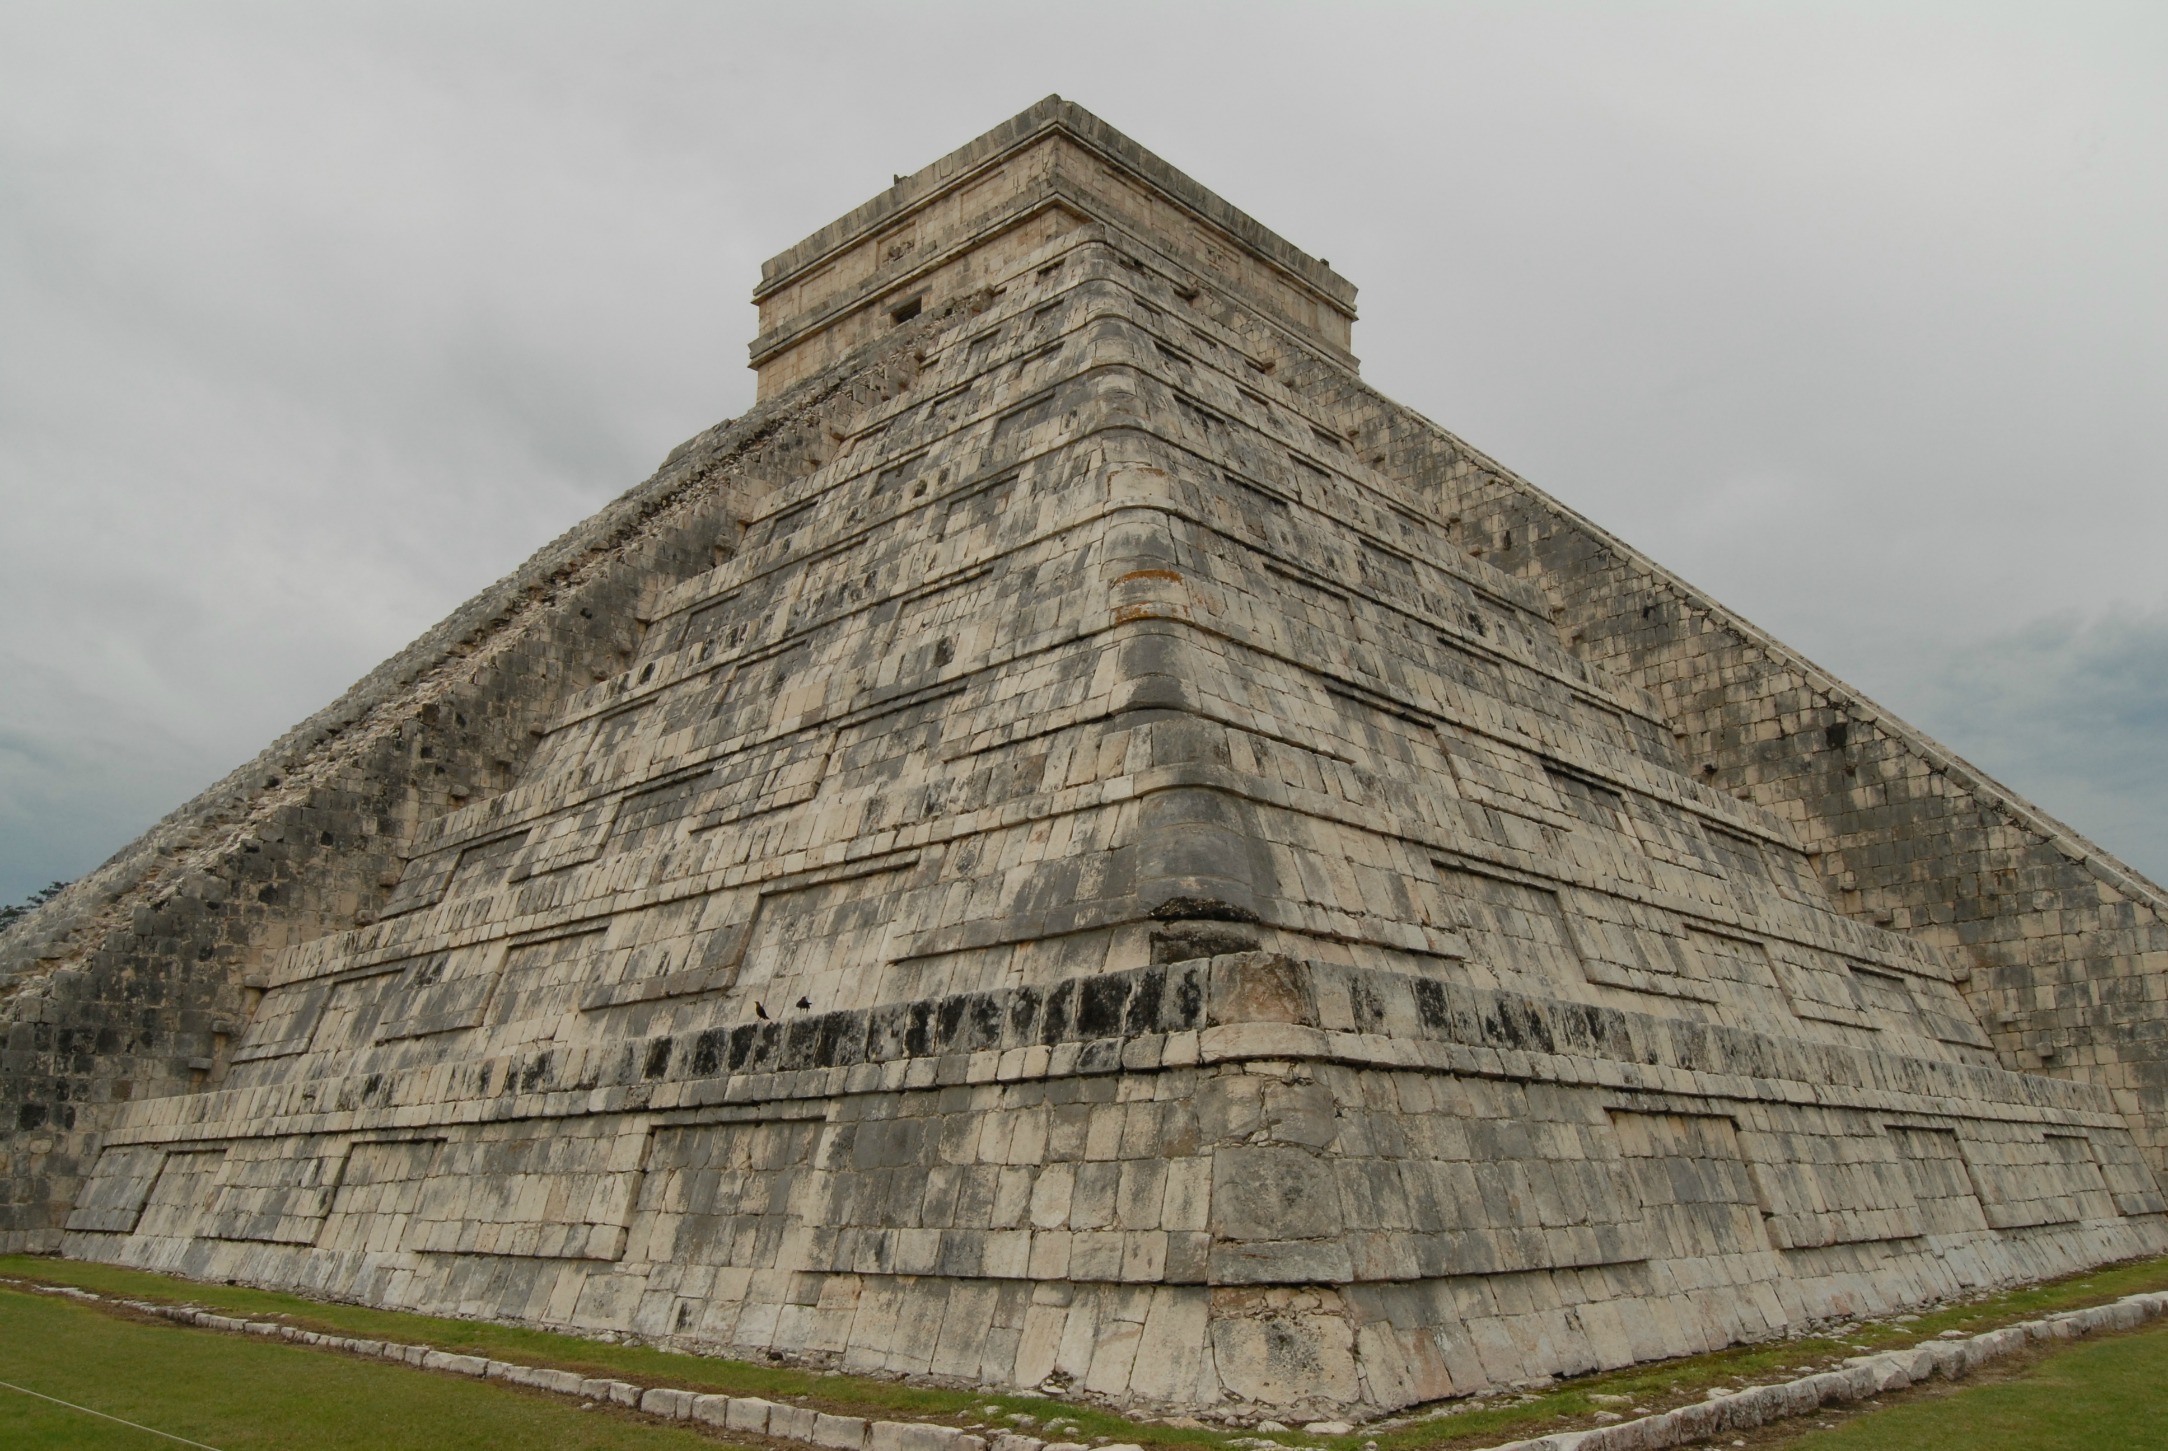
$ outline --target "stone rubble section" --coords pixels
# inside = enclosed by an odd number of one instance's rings
[[[972,222],[989,253],[970,295],[894,323],[905,343],[828,377],[796,452],[737,456],[730,491],[686,495],[678,540],[730,538],[703,563],[618,579],[625,656],[522,705],[532,739],[498,784],[415,816],[369,920],[267,944],[254,960],[249,1021],[192,1091],[143,1095],[109,1110],[61,1243],[69,1254],[372,1303],[988,1387],[1064,1383],[1116,1403],[1323,1419],[1716,1348],[2168,1248],[2168,1208],[2115,1100],[2098,1085],[2012,1071],[1973,1015],[1949,952],[1837,909],[1798,815],[1715,788],[1681,751],[1661,693],[1587,661],[1541,583],[1501,570],[1342,422],[1353,362],[1284,318],[1272,247],[1219,274],[1125,213],[1049,212],[1024,188],[1034,232]],[[962,191],[1043,144],[1120,162],[1090,131],[1036,122],[938,175]],[[792,263],[791,277],[903,221],[880,208]],[[863,277],[822,308],[886,302]]]

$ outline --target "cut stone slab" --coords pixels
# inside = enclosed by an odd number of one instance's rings
[[[610,592],[549,616],[495,694],[417,713],[408,766],[435,759],[427,730],[504,728],[493,777],[416,788],[373,906],[253,945],[217,1073],[111,1107],[66,1216],[68,1254],[415,1309],[1001,1389],[1059,1384],[1132,1405],[1351,1414],[1686,1353],[2168,1248],[2160,1187],[2110,1092],[1998,1057],[1940,941],[1858,919],[1793,814],[1715,788],[1676,736],[1667,698],[1581,650],[1549,591],[1439,505],[1446,479],[1362,440],[1420,425],[1359,387],[1348,350],[1353,286],[1072,105],[1046,102],[769,263],[760,284],[759,425],[672,456],[687,482],[616,555]],[[903,1433],[802,1408],[656,1392],[658,1413],[852,1451]],[[593,1380],[592,1397],[638,1406],[640,1387]]]

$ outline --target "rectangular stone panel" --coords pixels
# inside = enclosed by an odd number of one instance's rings
[[[2108,1187],[2091,1137],[2081,1133],[2057,1133],[2051,1131],[2044,1136],[2049,1153],[2049,1163],[2056,1187],[2070,1196],[2075,1203],[2077,1219],[2085,1220],[2114,1219],[2120,1212]]]
[[[1774,888],[1761,844],[1747,836],[1703,823],[1701,830],[1717,869],[1729,885],[1734,900],[1743,910],[1758,911],[1762,903],[1773,896]]]
[[[939,589],[920,592],[898,602],[883,657],[868,683],[867,700],[875,702],[924,689],[947,676],[965,671],[980,662],[1004,623],[993,613],[999,604],[987,582],[993,573],[991,567],[972,570],[944,582]]]
[[[469,895],[489,891],[502,886],[511,867],[518,860],[528,835],[524,828],[482,841],[469,843],[456,851],[456,863],[436,897]]]
[[[744,919],[751,909],[746,893],[698,896],[622,914],[613,922],[607,946],[598,954],[599,964],[585,978],[594,985],[581,989],[580,1006],[585,1010],[721,992],[733,985],[743,949]]]
[[[2109,1133],[2090,1135],[2090,1143],[2118,1212],[2127,1217],[2168,1213],[2168,1201],[2134,1140],[2126,1134]]]
[[[1457,925],[1469,941],[1471,956],[1496,968],[1512,965],[1535,974],[1556,978],[1581,975],[1581,958],[1556,891],[1440,863],[1437,876]]]
[[[383,1042],[472,1028],[480,1024],[504,957],[501,943],[486,943],[431,953],[406,962],[391,992],[375,1040]]]
[[[167,1156],[163,1148],[151,1145],[121,1145],[103,1149],[65,1227],[72,1231],[127,1233],[135,1231]]]
[[[303,1140],[255,1140],[238,1143],[229,1149],[211,1209],[198,1233],[209,1238],[296,1244],[313,1244],[320,1234],[346,1154],[343,1149],[326,1154],[318,1144]]]
[[[416,1198],[405,1246],[416,1251],[547,1258],[615,1260],[623,1251],[631,1209],[638,1193],[646,1128],[640,1123],[602,1120],[543,1129],[526,1124],[496,1126],[445,1142]]]
[[[1923,1232],[1922,1219],[1896,1144],[1866,1123],[1803,1109],[1782,1119],[1782,1127],[1763,1128],[1740,1135],[1769,1238],[1781,1250],[1912,1238]]]
[[[624,797],[611,796],[598,799],[542,820],[529,830],[517,855],[510,861],[505,880],[513,883],[596,859],[610,835]]]
[[[1907,974],[1906,985],[1915,1004],[1918,1020],[1928,1035],[1942,1042],[1983,1050],[1975,1061],[1991,1062],[1992,1041],[1977,1022],[1972,1008],[1954,985],[1940,976]]]
[[[1678,868],[1685,875],[1678,879],[1698,898],[1709,899],[1709,885],[1722,886],[1723,871],[1720,858],[1709,842],[1702,822],[1673,805],[1637,794],[1622,797],[1624,814],[1630,819],[1633,838],[1640,849],[1656,860]]]
[[[391,970],[347,977],[329,983],[306,1047],[313,1053],[363,1049],[375,1040],[380,1017],[401,977],[396,966]]]
[[[782,740],[757,743],[725,756],[703,779],[705,789],[688,829],[701,832],[811,801],[826,779],[837,733],[819,730],[797,733]]]
[[[1918,1209],[1922,1233],[1936,1235],[1974,1234],[1988,1229],[1988,1224],[1955,1130],[1915,1126],[1892,1126],[1888,1132],[1902,1163]]]
[[[205,1149],[176,1150],[166,1154],[134,1232],[146,1238],[187,1238],[199,1233],[216,1200],[226,1150],[223,1146]]]
[[[1556,795],[1580,824],[1601,833],[1620,835],[1632,833],[1633,827],[1624,795],[1610,786],[1576,772],[1568,772],[1546,762],[1542,768]]]
[[[1778,990],[1767,947],[1759,941],[1690,927],[1687,933],[1688,945],[1703,975],[1714,983],[1727,983],[1743,989],[1775,996]]]
[[[1861,999],[1860,992],[1844,962],[1831,954],[1789,943],[1779,943],[1771,952],[1777,981],[1793,1012],[1800,1017],[1855,1027],[1873,1027],[1876,1021]]]
[[[943,804],[940,779],[927,779],[938,768],[931,764],[937,752],[952,758],[954,750],[942,751],[943,740],[966,715],[960,708],[966,687],[959,683],[903,692],[852,716],[834,736],[834,750],[820,762],[823,772],[834,780],[829,792],[837,808],[848,810],[845,802],[871,792],[886,796],[920,795],[914,788],[923,783],[936,810]]]
[[[387,1253],[402,1249],[425,1184],[445,1140],[440,1136],[395,1140],[365,1140],[351,1144],[318,1242],[322,1248],[340,1251]]]
[[[747,928],[737,980],[748,993],[776,996],[780,1008],[805,997],[816,1010],[851,1005],[886,958],[885,946],[894,920],[892,893],[900,882],[901,864],[762,892]]]
[[[378,914],[381,918],[391,918],[437,904],[444,896],[462,857],[462,848],[454,847],[427,853],[407,863],[393,892]]]
[[[775,1268],[786,1236],[799,1224],[822,1222],[824,1213],[801,1214],[793,1193],[806,1174],[823,1127],[818,1121],[773,1121],[658,1128],[650,1143],[626,1261],[764,1269]]]
[[[1699,958],[1691,952],[1684,927],[1669,915],[1602,893],[1575,889],[1561,894],[1567,924],[1587,980],[1607,986],[1701,1002],[1715,1001],[1719,995],[1701,975]]]
[[[1646,1225],[1651,1258],[1695,1260],[1767,1250],[1771,1242],[1763,1230],[1761,1205],[1732,1119],[1715,1115],[1646,1112],[1613,1109],[1610,1113]]]
[[[1874,1019],[1877,1026],[1917,1031],[1917,1005],[1900,975],[1870,969],[1853,963],[1849,969],[1863,1006]]]
[[[602,717],[593,728],[593,735],[579,767],[586,780],[631,779],[643,773],[652,753],[654,737],[651,727],[656,697],[652,696]]]
[[[706,645],[712,658],[722,660],[758,646],[767,638],[766,629],[779,623],[798,581],[787,571],[775,571],[757,575],[709,597],[684,615],[680,634],[666,637],[673,647],[689,649]],[[794,521],[800,526],[811,522],[812,511],[802,506]],[[771,526],[771,533],[785,532],[780,521]]]
[[[545,1056],[555,1035],[549,1021],[579,1003],[587,984],[594,980],[597,962],[604,956],[609,926],[590,921],[575,930],[515,938],[504,951],[502,967],[484,1009],[487,1021],[494,1025],[530,1024],[541,1029],[539,1036]]]
[[[1964,1145],[1988,1224],[1997,1230],[2115,1218],[2118,1212],[2088,1140],[2082,1134],[2044,1134],[2026,1125],[1971,1124]]]
[[[618,815],[609,832],[609,850],[619,856],[664,849],[693,830],[716,769],[704,760],[694,766],[683,766],[641,782],[618,800]]]
[[[238,1064],[302,1053],[309,1048],[325,1000],[333,988],[330,982],[320,980],[275,986],[266,992],[256,1008],[243,1041],[233,1054],[232,1062]]]

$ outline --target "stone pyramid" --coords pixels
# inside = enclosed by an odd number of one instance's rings
[[[1933,920],[1861,895],[1870,860],[1783,772],[1781,751],[1927,746],[1740,625],[1762,673],[1692,664],[1712,608],[1673,583],[1620,584],[1631,555],[1356,376],[1352,285],[1075,106],[1050,98],[784,253],[763,269],[756,410],[681,447],[658,474],[65,898],[15,977],[8,1072],[22,1109],[9,1160],[13,1244],[363,1301],[994,1386],[1062,1385],[1130,1404],[1371,1410],[1782,1334],[1806,1324],[2168,1248],[2146,1102],[1989,1036],[1983,959]],[[1961,777],[1987,834],[2025,807]],[[1773,671],[1822,705],[1759,710]],[[1670,629],[1640,660],[1618,639]],[[1910,842],[1955,830],[1914,813]]]

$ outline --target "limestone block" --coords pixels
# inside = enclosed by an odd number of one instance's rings
[[[639,1401],[639,1409],[648,1414],[675,1419],[687,1419],[691,1417],[694,1404],[699,1397],[695,1391],[661,1388],[650,1388],[644,1392]]]
[[[814,1439],[816,1413],[810,1409],[780,1404],[771,1404],[768,1408],[765,1433],[777,1439],[809,1442]],[[740,1429],[734,1418],[731,1428]],[[733,1417],[738,1403],[733,1401]]]
[[[963,1434],[953,1428],[929,1424],[873,1421],[868,1428],[866,1451],[961,1451],[958,1444]]]
[[[725,1418],[723,1423],[728,1429],[754,1434],[768,1434],[773,1403],[754,1397],[729,1397],[724,1408]]]
[[[900,320],[882,290],[934,255],[907,229],[959,225],[881,204],[841,229],[872,273],[820,282],[812,248],[775,279],[764,378],[820,378],[708,437],[359,696],[376,725],[319,736],[280,776],[346,783],[289,814],[255,787],[219,798],[258,847],[201,845],[169,900],[113,898],[126,938],[10,998],[5,1069],[29,1117],[78,1113],[82,1159],[0,1232],[57,1234],[65,1252],[400,1306],[1013,1387],[1062,1373],[1109,1397],[1211,1405],[1230,1395],[1364,1409],[1795,1331],[1809,1322],[2162,1250],[2159,1108],[2116,1077],[2153,994],[2096,1035],[2071,1014],[2159,953],[2064,932],[2066,850],[1924,841],[1956,764],[1838,704],[1844,693],[1315,352],[1288,348],[1282,276],[1325,272],[1106,132],[1100,164],[1176,201],[948,238],[971,284]],[[1968,1015],[2024,997],[2023,1042],[2064,1052],[2053,1075],[2013,1072]],[[745,1433],[810,1439],[813,1412],[734,1398],[716,1413]],[[2121,920],[2150,889],[2083,870],[2087,921]],[[948,176],[1000,177],[1001,138],[905,192],[947,199]],[[116,1015],[158,1025],[156,1050],[97,1048]],[[1986,1345],[1899,1357],[1905,1375],[1953,1371]],[[1982,968],[1959,993],[1950,906]],[[863,283],[863,317],[821,310]],[[1962,891],[1936,862],[1977,853]]]
[[[487,1374],[489,1363],[486,1358],[466,1355],[460,1355],[428,1349],[423,1355],[420,1363],[423,1368],[456,1374],[480,1377]]]
[[[1296,1240],[1217,1244],[1210,1249],[1209,1274],[1215,1284],[1345,1283],[1355,1278],[1349,1244],[1328,1240]]]
[[[1870,1363],[1873,1373],[1873,1385],[1877,1394],[1901,1389],[1912,1383],[1912,1377],[1909,1358],[1893,1354],[1874,1357]]]
[[[1211,1339],[1215,1366],[1222,1384],[1238,1395],[1269,1404],[1287,1404],[1305,1400],[1344,1403],[1354,1399],[1357,1387],[1352,1335],[1345,1321],[1337,1316],[1262,1307],[1250,1313],[1212,1320]]]
[[[1229,1239],[1268,1241],[1301,1240],[1335,1234],[1342,1228],[1338,1191],[1328,1164],[1307,1150],[1259,1146],[1215,1149],[1212,1160],[1211,1227],[1216,1234]]]
[[[822,1413],[815,1413],[811,1429],[810,1440],[815,1444],[837,1451],[864,1451],[867,1441],[868,1425],[863,1418]],[[771,1416],[771,1429],[775,1418]]]

